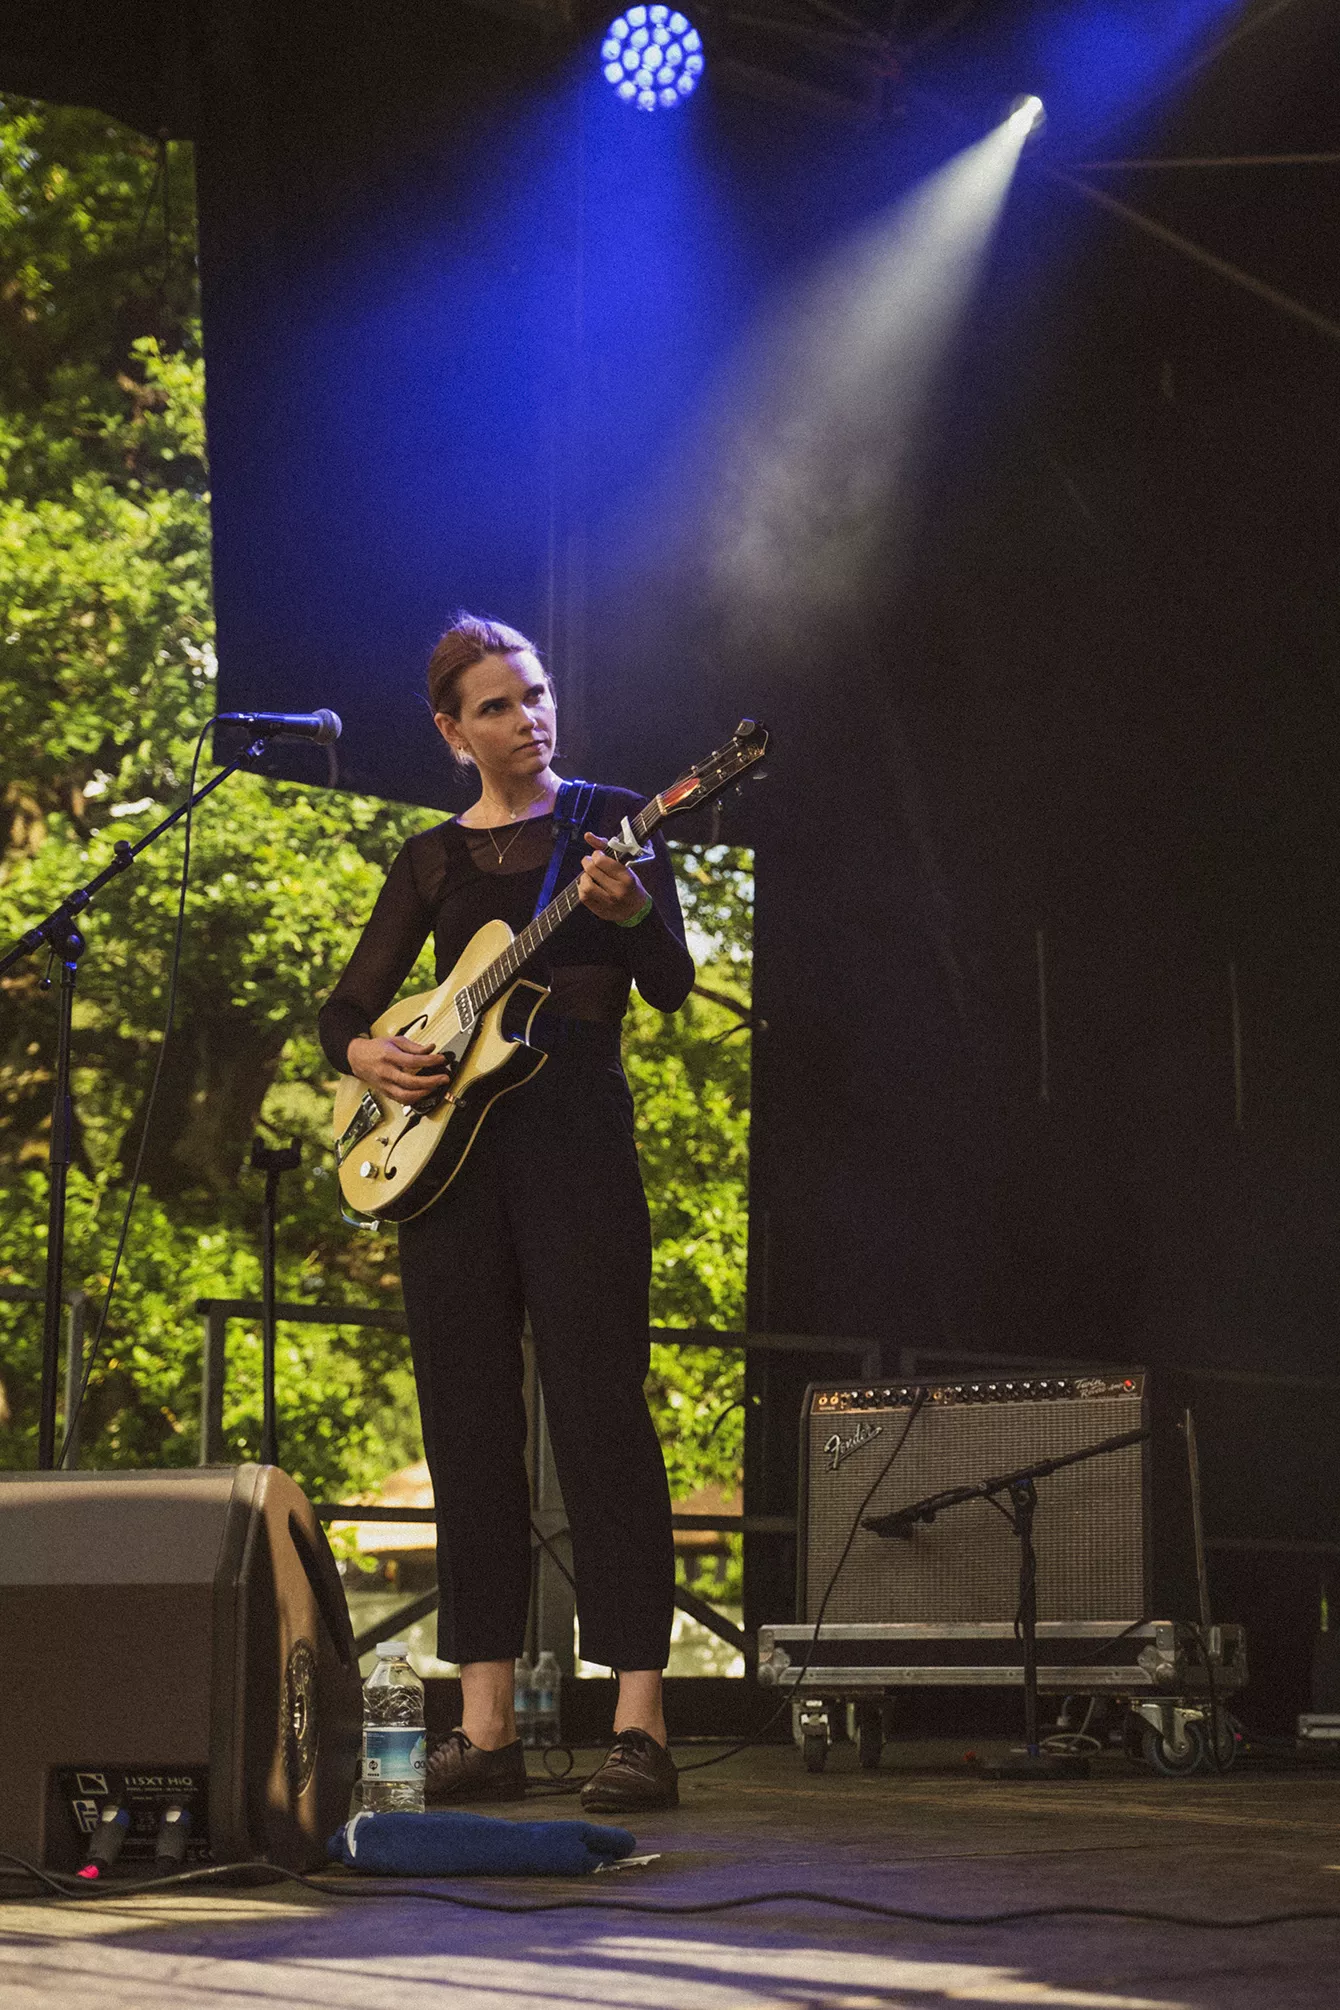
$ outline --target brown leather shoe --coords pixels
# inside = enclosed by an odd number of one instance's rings
[[[517,1800],[525,1794],[527,1778],[524,1752],[520,1739],[494,1751],[475,1747],[462,1728],[457,1727],[428,1756],[425,1778],[425,1805],[436,1806],[471,1800]]]
[[[580,1792],[581,1805],[589,1812],[620,1813],[676,1807],[678,1803],[677,1769],[667,1749],[641,1729],[630,1729],[618,1734],[606,1759]]]

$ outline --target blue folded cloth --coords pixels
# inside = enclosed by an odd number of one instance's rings
[[[358,1813],[329,1840],[328,1855],[336,1862],[372,1875],[439,1876],[490,1875],[568,1876],[585,1874],[633,1853],[637,1839],[624,1829],[577,1820],[513,1821],[449,1808],[422,1812],[395,1811]]]

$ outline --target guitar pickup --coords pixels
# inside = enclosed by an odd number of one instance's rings
[[[412,1108],[417,1116],[425,1116],[434,1112],[445,1102],[455,1103],[456,1099],[451,1091],[449,1085],[445,1084],[414,1105],[406,1108]]]

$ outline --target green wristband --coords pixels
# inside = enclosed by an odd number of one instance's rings
[[[654,905],[653,897],[648,893],[643,904],[635,915],[625,920],[617,921],[614,925],[627,929],[640,925],[651,911]]]

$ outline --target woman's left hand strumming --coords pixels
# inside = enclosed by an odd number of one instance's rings
[[[578,885],[578,899],[599,918],[616,923],[627,924],[641,918],[650,905],[650,896],[635,873],[607,853],[604,839],[587,831],[585,841],[594,848],[583,860]]]

